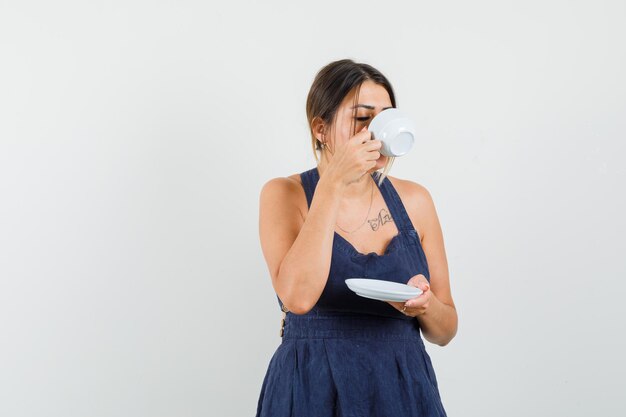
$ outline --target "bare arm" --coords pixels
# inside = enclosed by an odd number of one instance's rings
[[[412,277],[408,284],[416,286],[426,290],[423,294],[412,300],[406,302],[407,307],[410,312],[419,322],[425,339],[432,343],[444,346],[452,340],[457,332],[458,320],[456,308],[451,293],[448,266],[442,230],[432,197],[425,187],[410,181],[394,179],[394,184],[397,188],[406,202],[410,217],[414,225],[419,224],[422,238],[421,244],[427,259],[430,276],[430,284],[422,274]],[[405,303],[390,303],[401,310]]]
[[[259,229],[262,249],[265,257],[276,293],[287,308],[293,313],[304,314],[312,309],[319,299],[326,284],[329,274],[335,225],[343,193],[348,185],[361,177],[369,170],[375,166],[381,144],[379,140],[370,140],[370,133],[364,129],[351,138],[344,146],[337,150],[319,181],[307,215],[304,221],[296,203],[298,194],[302,195],[302,189],[299,184],[285,178],[274,179],[265,184],[261,192]]]
[[[429,192],[424,188],[420,186],[417,196],[423,220],[422,225],[423,240],[422,246],[427,259],[430,276],[430,289],[432,293],[429,307],[424,314],[417,316],[425,338],[430,342],[443,346],[449,343],[456,336],[458,319],[456,310],[451,293],[448,266],[442,231],[433,200]]]
[[[305,314],[315,305],[325,287],[330,268],[334,228],[341,196],[340,185],[324,178],[319,181],[307,216],[304,221],[294,201],[297,193],[302,193],[300,185],[288,179],[278,178],[270,181],[263,187],[260,199],[260,236],[263,252],[268,265],[274,289],[281,300],[289,310],[296,314]]]

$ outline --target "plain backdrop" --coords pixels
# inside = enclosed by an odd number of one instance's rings
[[[318,69],[335,59],[350,58],[371,64],[387,75],[396,90],[399,107],[418,124],[418,140],[410,154],[396,160],[391,175],[420,183],[432,193],[442,226],[460,327],[456,338],[445,348],[426,343],[438,377],[443,402],[450,416],[560,416],[625,415],[624,394],[625,241],[626,34],[624,1],[319,1],[315,2],[99,1],[13,1],[0,1],[0,416],[172,416],[252,416],[255,412],[263,376],[279,342],[280,311],[258,240],[258,199],[261,186],[270,179],[314,168],[305,115],[305,96]]]

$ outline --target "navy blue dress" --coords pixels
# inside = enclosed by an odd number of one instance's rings
[[[427,262],[418,235],[411,222],[400,198],[389,179],[385,178],[379,188],[398,230],[398,234],[392,239],[383,255],[360,253],[346,240],[335,232],[329,277],[323,292],[314,308],[306,314],[300,316],[287,311],[281,343],[271,359],[262,385],[256,413],[257,417],[404,417],[447,416],[440,398],[437,381],[430,358],[425,349],[417,319],[405,315],[386,302],[360,297],[350,290],[344,281],[350,277],[372,278],[405,283],[413,276],[421,273],[430,281]],[[319,178],[317,167],[300,174],[309,207]]]

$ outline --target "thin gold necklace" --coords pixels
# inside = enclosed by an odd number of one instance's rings
[[[336,222],[337,227],[338,227],[344,232],[348,234],[350,234],[360,229],[367,221],[369,217],[373,201],[373,193],[374,189],[373,184],[373,180],[372,178],[371,187],[371,192],[370,203],[367,214],[362,224],[355,229],[351,231],[348,231],[344,229]]]

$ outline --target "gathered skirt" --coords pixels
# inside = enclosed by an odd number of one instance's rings
[[[410,417],[447,416],[440,398],[436,376],[429,356],[425,349],[417,320],[392,318],[361,314],[329,313],[322,315],[296,315],[287,313],[282,341],[271,358],[261,389],[256,417],[379,417],[402,416]]]

